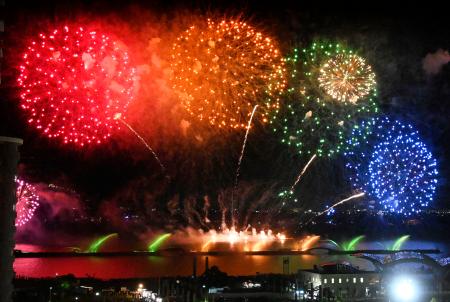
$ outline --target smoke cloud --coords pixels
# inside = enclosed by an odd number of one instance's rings
[[[448,51],[444,51],[443,49],[439,49],[434,53],[428,53],[423,60],[423,62],[422,66],[424,70],[427,75],[435,75],[439,73],[443,66],[449,63],[450,61],[450,55]]]
[[[72,234],[65,229],[66,223],[71,224],[81,220],[85,215],[84,209],[81,205],[79,196],[75,193],[62,187],[51,184],[49,185],[41,183],[34,184],[37,190],[37,194],[39,197],[39,205],[33,217],[29,220],[27,224],[17,228],[16,233],[16,240],[19,244],[20,242],[35,243],[41,245],[58,245],[72,242],[78,236],[75,232]]]

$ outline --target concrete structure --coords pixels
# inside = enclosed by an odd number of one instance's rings
[[[4,40],[5,20],[4,22],[5,16],[5,2],[4,0],[0,0],[0,86],[2,82],[3,62],[3,61],[4,53],[3,55]]]
[[[20,139],[0,136],[0,257],[1,261],[0,266],[0,302],[10,302],[13,289],[12,280],[14,275],[13,266],[14,257],[13,256],[14,243],[15,223],[16,187],[14,179],[17,171],[17,166],[19,158],[18,146],[24,142]]]

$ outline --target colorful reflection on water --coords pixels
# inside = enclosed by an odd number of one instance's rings
[[[72,274],[78,277],[94,277],[103,279],[118,278],[138,278],[164,276],[187,276],[192,274],[194,257],[189,255],[175,255],[162,257],[150,256],[132,256],[110,257],[106,258],[98,257],[47,258],[20,258],[15,260],[14,267],[17,276],[38,277],[47,277],[59,275]],[[333,262],[347,262],[364,270],[371,270],[375,268],[366,260],[350,256],[311,255],[291,256],[245,256],[227,255],[225,256],[209,256],[209,266],[218,266],[220,270],[232,275],[251,275],[259,273],[283,273],[283,260],[289,259],[289,272],[294,273],[301,269],[308,269],[316,265]],[[439,248],[446,251],[446,245],[424,242],[413,241],[406,244],[406,248],[419,248],[426,249]],[[61,248],[45,248],[29,245],[17,245],[16,248],[25,251],[33,252],[42,251],[61,251]],[[197,274],[202,274],[205,269],[205,256],[197,256]],[[374,243],[361,244],[361,248],[372,248],[378,246]]]

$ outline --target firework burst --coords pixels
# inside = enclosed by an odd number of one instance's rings
[[[410,125],[386,118],[377,118],[370,122],[375,125],[373,134],[367,137],[366,141],[357,142],[354,150],[346,153],[348,160],[347,167],[351,173],[350,179],[355,189],[362,190],[377,201],[380,209],[409,216],[413,214],[418,213],[432,202],[436,189],[438,172],[436,166],[436,160],[415,129]],[[353,130],[355,134],[358,129]]]
[[[84,27],[73,27],[65,26],[46,33],[42,33],[30,43],[22,57],[22,61],[19,67],[20,72],[18,83],[21,89],[21,106],[28,115],[28,122],[44,134],[50,138],[57,138],[66,143],[71,143],[82,146],[87,144],[100,143],[106,140],[111,136],[113,131],[119,128],[119,122],[113,118],[115,114],[124,112],[133,96],[134,88],[133,80],[135,72],[134,68],[130,67],[128,55],[119,42],[104,34]]]
[[[39,197],[37,193],[37,189],[32,185],[18,178],[17,177],[15,181],[17,186],[16,193],[17,198],[16,211],[16,221],[15,223],[16,227],[20,227],[26,224],[33,216],[35,211],[39,205]]]
[[[295,49],[286,60],[287,68],[290,72],[289,81],[286,97],[286,102],[271,118],[274,132],[280,134],[282,142],[293,147],[300,154],[310,157],[314,155],[331,157],[345,150],[347,138],[354,126],[358,124],[359,120],[378,112],[376,101],[375,76],[363,59],[347,49],[338,44],[313,43],[311,47],[303,49]],[[367,126],[363,135],[370,133],[371,129]]]
[[[199,120],[204,120],[220,128],[245,128],[248,119],[255,105],[260,105],[258,116],[263,122],[267,122],[267,112],[278,109],[280,95],[286,84],[284,76],[285,72],[283,59],[274,41],[246,23],[238,20],[226,20],[219,22],[209,19],[199,21],[179,36],[173,46],[171,57],[172,80],[173,88],[188,113]]]
[[[360,99],[369,94],[375,87],[375,75],[372,71],[371,66],[366,64],[364,59],[354,54],[349,54],[341,53],[330,59],[324,64],[320,70],[320,74],[318,78],[319,83],[319,87],[323,88],[333,99],[345,102],[355,103]]]

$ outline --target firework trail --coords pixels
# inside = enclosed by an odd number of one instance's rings
[[[234,194],[236,190],[237,192],[238,181],[240,173],[240,169],[244,154],[247,141],[252,121],[258,105],[255,105],[252,111],[250,118],[248,122],[246,131],[242,147],[240,156],[238,161],[233,192],[232,190],[231,205],[231,214],[232,226],[236,225],[235,224],[234,211]]]
[[[303,175],[306,171],[310,165],[315,159],[316,158],[316,154],[315,153],[304,167],[296,179],[290,190],[292,193],[294,190],[294,189],[300,180]]]
[[[291,187],[289,191],[287,191],[283,192],[283,201],[278,211],[278,215],[280,213],[286,202],[285,200],[288,196],[292,196],[294,194],[294,190],[296,186],[299,182],[301,178],[306,171],[315,159],[317,156],[317,154],[313,154],[313,155],[301,171],[297,177],[295,181]]]
[[[250,206],[246,211],[246,215],[243,221],[243,226],[250,225],[250,223],[253,213],[257,212],[256,210],[265,206],[268,208],[270,208],[266,206],[273,200],[273,196],[274,186],[276,185],[272,185],[269,189],[265,190],[261,197],[254,201],[250,202]],[[257,214],[259,218],[261,218],[260,214]],[[269,217],[271,216],[269,213]]]
[[[224,228],[226,227],[226,215],[228,210],[225,204],[226,203],[225,198],[223,193],[219,194],[219,195],[217,200],[220,208],[221,214],[221,227]]]
[[[194,197],[189,197],[185,200],[184,205],[184,213],[185,217],[187,217],[189,224],[193,225],[196,221],[198,226],[199,224],[201,227],[208,228],[208,227],[202,216],[196,208],[197,202],[196,198]]]
[[[136,131],[125,121],[121,118],[121,114],[116,114],[114,117],[114,119],[118,120],[128,128],[131,132],[135,134],[135,135],[146,147],[152,154],[160,166],[162,171],[168,179],[170,177],[167,175],[165,166],[164,166],[154,150],[153,150],[141,135]]]
[[[314,216],[310,219],[304,224],[305,226],[311,222],[314,219],[330,211],[337,206],[338,206],[348,201],[364,196],[365,194],[363,191],[362,193],[358,193],[353,195],[338,202],[334,204],[330,207]]]
[[[183,212],[184,210],[184,216],[187,221],[188,225],[193,226],[194,224],[194,219],[192,215],[191,214],[191,209],[189,205],[189,202],[185,202],[184,205]]]
[[[351,200],[357,198],[364,196],[366,194],[363,192],[351,196],[336,203],[330,207],[328,208],[324,211],[319,213],[316,217],[320,216],[327,213],[328,212],[332,209],[339,205]]]
[[[204,199],[203,211],[205,216],[204,217],[205,223],[209,223],[211,222],[208,216],[209,212],[210,204],[209,197],[205,195],[203,201]]]

